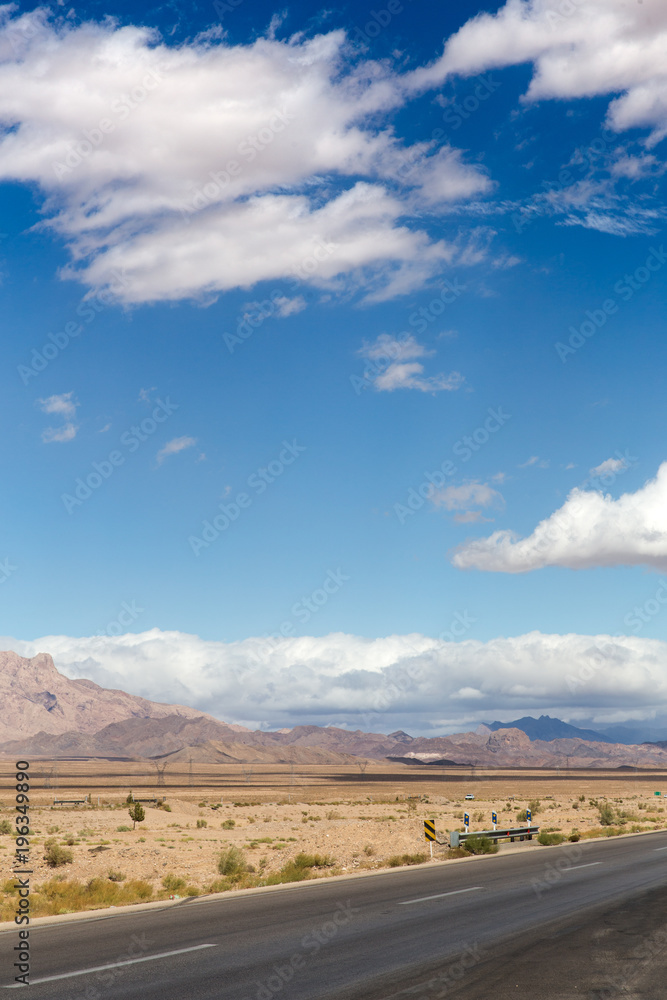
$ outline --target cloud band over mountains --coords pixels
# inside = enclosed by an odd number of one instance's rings
[[[454,732],[488,715],[543,713],[604,720],[653,717],[656,711],[667,710],[667,643],[635,636],[548,635],[537,632],[483,642],[472,640],[450,642],[417,634],[370,639],[339,633],[321,637],[283,638],[254,638],[232,643],[206,641],[194,635],[155,629],[139,634],[77,638],[50,635],[30,642],[1,638],[2,646],[27,656],[50,651],[59,670],[71,678],[87,677],[104,687],[117,688],[154,700],[186,704],[228,721],[250,725],[339,724],[385,732],[398,727],[416,732]]]

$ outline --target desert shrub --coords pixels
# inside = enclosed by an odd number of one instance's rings
[[[162,802],[158,802],[158,807],[167,812],[171,812],[172,811],[171,807],[168,803]]]
[[[341,814],[335,810],[328,810],[325,817],[329,820],[334,820],[344,818]]]
[[[516,818],[518,822],[527,822],[527,812],[525,808],[516,813]]]
[[[531,800],[528,807],[533,815],[537,814],[541,809],[541,804],[540,800]]]
[[[572,803],[572,807],[574,810],[578,810],[579,808],[579,804],[578,800],[577,800]]]
[[[466,838],[463,846],[467,852],[475,855],[482,854],[492,854],[498,852],[498,845],[492,841],[490,837],[477,836]]]
[[[199,896],[201,892],[199,888],[193,885],[187,885],[185,891],[185,895],[189,897]]]
[[[581,794],[579,797],[579,802],[585,802],[585,794]]]
[[[119,825],[116,829],[117,832],[127,832],[132,831],[130,827],[126,825]]]
[[[199,818],[201,819],[197,819],[196,823],[196,827],[200,829],[203,828],[207,828],[207,821],[204,819]]]
[[[72,835],[68,835],[64,840],[63,843],[68,846],[74,846],[77,842],[76,838]]]
[[[575,843],[579,841],[580,839],[580,833],[574,831],[569,835],[568,840]]]
[[[564,835],[560,833],[543,831],[537,836],[538,843],[544,846],[550,846],[560,844],[565,840]]]
[[[8,820],[2,820],[0,823],[0,834],[12,834],[13,830],[12,826]]]
[[[214,893],[228,891],[233,887],[230,881],[226,879],[218,879],[209,884],[207,888],[207,892]]]
[[[419,853],[411,854],[405,853],[401,855],[394,855],[387,859],[386,864],[390,867],[396,867],[409,865],[420,864],[426,861],[429,857],[424,853]]]
[[[124,873],[114,870],[110,870],[108,873],[108,877],[110,881],[115,882],[120,882],[124,881],[126,877]]]
[[[475,813],[473,818],[476,823],[481,822],[484,820],[484,813],[481,811],[479,811]]]
[[[244,853],[237,846],[232,846],[222,851],[218,860],[218,872],[232,881],[238,881],[247,870],[247,865]]]
[[[50,834],[54,834],[59,832],[60,828],[60,827],[56,825],[57,826],[51,826],[47,827],[47,833]]]
[[[179,893],[185,890],[187,882],[184,878],[177,876],[172,873],[169,873],[163,877],[162,882],[163,887],[170,892],[175,893]]]
[[[470,855],[463,846],[453,848],[449,848],[446,855],[446,859],[451,859],[467,857]]]
[[[364,853],[368,856],[373,856],[376,852],[376,850],[374,846],[370,844],[366,844],[363,849]]]
[[[73,856],[72,852],[64,848],[58,844],[55,838],[50,838],[44,843],[45,851],[44,859],[49,867],[59,867],[73,862]]]
[[[234,819],[225,819],[221,825],[222,829],[233,829],[236,824]]]
[[[200,808],[204,808],[207,806],[207,802],[204,800],[203,800],[198,803],[198,807]]]
[[[331,857],[327,855],[313,854],[309,854],[301,852],[295,856],[293,863],[298,867],[302,868],[325,867],[331,867],[335,864],[335,860]]]
[[[598,806],[600,822],[602,826],[612,826],[615,820],[615,815],[613,807],[608,803],[604,803]]]

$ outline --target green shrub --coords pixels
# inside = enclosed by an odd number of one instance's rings
[[[232,882],[237,881],[247,872],[247,865],[244,853],[237,846],[231,846],[220,853],[217,866],[219,874],[229,878]]]
[[[116,828],[117,833],[118,832],[128,832],[132,830],[130,829],[133,829],[126,825],[121,825]]]
[[[115,882],[120,882],[124,881],[126,877],[124,873],[119,871],[111,870],[108,873],[108,877],[110,881]]]
[[[580,839],[580,834],[577,832],[573,832],[569,835],[568,840],[575,843],[579,841]]]
[[[467,852],[475,855],[482,854],[492,854],[498,852],[498,845],[488,837],[480,836],[474,836],[466,839],[463,845]]]
[[[236,824],[234,819],[227,819],[221,823],[222,829],[233,829]]]
[[[373,856],[376,852],[376,850],[374,846],[370,844],[366,844],[363,849],[364,853],[368,856]]]
[[[196,827],[200,829],[205,828],[207,828],[207,821],[204,819],[199,818],[196,822]]]
[[[72,852],[64,848],[58,844],[55,838],[50,838],[44,843],[45,851],[44,859],[49,867],[59,867],[73,862],[73,856]]]
[[[172,873],[170,873],[163,877],[162,882],[163,887],[171,893],[179,893],[185,890],[187,882],[184,878],[177,876]]]
[[[428,860],[428,855],[421,853],[410,854],[406,853],[402,855],[394,855],[387,859],[386,864],[390,867],[396,867],[408,865],[420,864]]]
[[[516,814],[516,818],[518,822],[527,822],[527,813],[526,809],[522,809]]]
[[[602,826],[613,826],[615,819],[615,815],[613,807],[608,803],[604,803],[598,806],[600,822]]]
[[[0,823],[0,834],[12,834],[13,830],[12,826],[8,820],[2,820]]]
[[[537,839],[539,844],[546,846],[561,844],[565,839],[564,835],[560,833],[551,833],[543,831],[538,835]]]
[[[335,866],[335,860],[328,855],[308,854],[301,852],[295,856],[293,863],[300,868],[327,867]]]
[[[541,804],[540,800],[531,800],[528,807],[531,811],[531,815],[536,815],[541,809]]]

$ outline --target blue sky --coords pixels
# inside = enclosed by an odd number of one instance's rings
[[[324,9],[302,2],[276,15],[267,4],[221,3],[134,10],[124,5],[5,9],[0,35],[0,188],[3,291],[1,596],[6,647],[53,652],[61,669],[158,699],[183,701],[236,721],[267,725],[309,721],[373,725],[444,731],[482,717],[547,710],[600,723],[659,715],[667,661],[666,507],[664,291],[665,48],[667,15],[659,0],[635,8],[621,2],[430,5],[419,1]],[[426,656],[432,669],[410,701],[387,677]],[[606,657],[619,668],[565,683],[575,657]],[[231,690],[260,647],[264,666],[243,698]],[[506,672],[494,687],[494,643],[507,639]],[[381,710],[366,697],[381,674],[387,694]],[[604,57],[612,44],[625,49],[616,66]],[[274,705],[267,691],[291,692]]]

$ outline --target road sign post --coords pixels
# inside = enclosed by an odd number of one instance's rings
[[[469,831],[469,815],[468,813],[464,813],[464,828],[465,828],[464,832],[467,834]]]
[[[424,820],[424,833],[425,839],[429,842],[430,852],[430,856],[433,857],[433,843],[436,839],[435,820]]]
[[[495,831],[497,827],[497,814],[494,810],[494,812],[492,812],[492,820],[493,830]]]
[[[530,826],[532,822],[532,815],[531,811],[528,807],[526,810],[526,816],[527,824]]]

